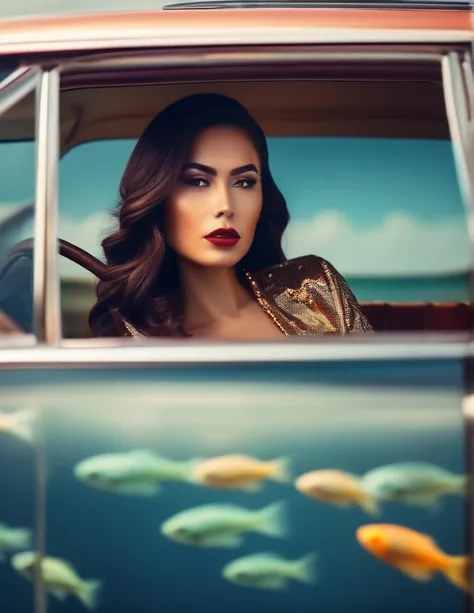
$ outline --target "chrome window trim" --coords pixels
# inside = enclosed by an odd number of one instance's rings
[[[0,116],[5,113],[27,96],[39,88],[41,76],[41,69],[37,66],[27,66],[19,68],[0,81]],[[4,336],[0,334],[0,348],[31,346],[36,345],[36,339],[34,334],[20,335],[12,335]],[[36,180],[38,177],[37,175],[38,167],[35,163]],[[34,227],[34,234],[36,235],[37,229],[35,220]],[[38,112],[37,104],[34,112]]]
[[[39,85],[40,69],[35,66],[31,67],[23,67],[18,69],[0,81],[0,116],[7,112],[11,108],[36,89]]]
[[[203,51],[194,49],[187,52],[181,49],[175,54],[149,57],[143,56],[136,57],[102,58],[91,60],[74,59],[63,63],[61,67],[61,74],[86,72],[115,69],[190,66],[223,66],[246,63],[262,62],[266,64],[305,63],[311,63],[316,61],[327,62],[339,62],[358,63],[366,61],[376,61],[392,62],[403,61],[407,63],[419,61],[428,62],[441,62],[441,55],[440,51],[412,51],[408,52],[386,51],[321,51],[316,46],[313,50],[306,50],[270,51],[263,49],[249,51],[229,50],[219,50],[219,52],[212,52],[207,49]]]
[[[34,307],[34,333],[38,342],[56,345],[61,342],[62,334],[61,323],[60,288],[57,241],[58,237],[58,201],[59,129],[59,68],[52,68],[42,71],[36,106],[36,147],[37,155],[36,170],[34,256],[34,287],[33,291]]]
[[[232,45],[236,46],[254,44],[382,44],[415,43],[471,43],[474,39],[474,32],[470,30],[434,30],[358,28],[292,27],[240,27],[236,28],[220,27],[200,29],[189,27],[162,27],[159,23],[153,27],[138,27],[132,30],[125,27],[80,29],[68,28],[67,39],[63,30],[46,29],[22,34],[3,34],[0,43],[0,54],[60,52],[161,47],[202,46],[204,41],[206,45]]]
[[[443,86],[446,108],[459,184],[464,201],[470,248],[471,303],[474,301],[474,179],[474,150],[470,133],[472,129],[473,121],[470,117],[469,112],[471,102],[468,98],[469,89],[465,87],[464,76],[460,55],[454,51],[444,55],[442,59],[442,74]]]
[[[25,74],[32,69],[28,66],[23,66],[12,71],[5,76],[0,82],[0,91],[1,91],[9,87],[17,81],[22,78],[23,78]]]
[[[6,335],[0,335],[0,351],[6,349],[28,347],[34,347],[36,344],[36,337],[32,334],[22,334],[18,335],[14,334],[10,334]]]
[[[468,106],[469,116],[472,122],[474,119],[474,63],[473,59],[474,51],[474,42],[470,53],[466,52],[463,57],[462,64],[463,74],[464,80],[466,87],[466,93],[468,100]]]
[[[285,342],[245,343],[182,341],[168,341],[148,343],[137,342],[132,339],[111,339],[98,346],[92,341],[64,343],[59,347],[41,345],[31,348],[22,347],[9,349],[0,349],[0,369],[80,367],[128,367],[151,366],[165,367],[203,364],[214,365],[229,365],[259,363],[294,363],[317,362],[321,363],[345,361],[358,362],[370,360],[402,360],[415,361],[423,359],[448,359],[461,360],[474,354],[474,349],[468,345],[469,335],[430,335],[387,335],[377,338],[378,342],[366,343],[360,338],[353,338],[351,342],[342,342],[335,336],[331,341],[322,343],[300,339],[289,339]]]
[[[455,52],[450,52],[443,55],[442,60],[442,73],[448,120],[452,119],[453,123],[450,127],[451,133],[455,132],[460,141],[464,157],[466,154],[466,150],[468,138],[467,133],[469,121],[468,102],[467,92],[465,90],[465,84],[463,66],[461,58],[459,54]]]

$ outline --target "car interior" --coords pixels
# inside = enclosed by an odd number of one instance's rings
[[[321,136],[450,139],[442,86],[440,65],[436,62],[405,59],[388,63],[373,61],[309,61],[311,51],[300,48],[291,62],[291,53],[281,62],[252,56],[252,49],[227,62],[224,50],[220,56],[214,49],[207,62],[197,62],[190,51],[176,51],[157,62],[151,53],[118,53],[65,61],[61,76],[60,113],[60,152],[62,156],[78,145],[99,140],[137,138],[154,115],[175,99],[196,92],[214,91],[235,97],[253,114],[268,136]],[[411,302],[361,301],[362,309],[376,331],[470,331],[473,321],[472,307],[466,302]],[[17,141],[35,139],[35,97],[32,93],[0,117],[0,141]],[[59,253],[100,278],[105,265],[78,245],[62,239],[59,243]],[[88,336],[87,309],[73,313],[63,300],[63,332],[65,337]],[[32,258],[32,240],[25,240],[16,245],[0,268],[0,287],[13,263],[22,257]]]

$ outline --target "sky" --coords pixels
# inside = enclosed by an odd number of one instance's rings
[[[288,257],[312,253],[325,257],[346,275],[362,276],[434,274],[466,271],[469,261],[469,250],[463,203],[459,192],[450,141],[430,140],[331,138],[269,138],[270,165],[277,184],[286,198],[292,219],[283,241]],[[114,224],[108,213],[116,202],[120,178],[135,141],[121,140],[86,144],[75,148],[61,160],[59,193],[60,209],[60,235],[100,257],[100,240]],[[34,149],[31,143],[0,144],[0,220],[14,204],[31,199],[34,189]]]

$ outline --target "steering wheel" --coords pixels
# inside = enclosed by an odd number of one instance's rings
[[[91,273],[99,279],[102,279],[106,269],[106,265],[94,256],[83,249],[63,239],[58,239],[59,251],[60,255],[74,262]],[[34,239],[30,238],[22,241],[13,247],[5,261],[0,269],[0,280],[5,270],[21,257],[25,257],[33,258],[33,251]]]
[[[11,325],[17,326],[24,332],[31,332],[33,327],[33,266],[34,240],[30,238],[22,241],[15,245],[0,268],[0,325],[3,321],[0,332],[7,333],[13,332]],[[99,279],[103,279],[106,269],[106,265],[88,252],[77,246],[62,239],[58,239],[58,250],[60,255],[76,263]]]

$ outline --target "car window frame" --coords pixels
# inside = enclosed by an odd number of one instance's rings
[[[446,110],[453,148],[455,152],[454,158],[457,176],[465,207],[466,217],[469,210],[474,209],[474,203],[472,202],[473,180],[466,157],[467,151],[462,139],[453,139],[453,131],[457,134],[462,134],[467,122],[466,112],[466,90],[459,82],[459,74],[460,66],[464,56],[462,52],[446,50],[430,55],[414,52],[394,53],[394,50],[382,52],[376,50],[359,52],[346,51],[344,55],[345,61],[352,62],[362,62],[375,59],[388,62],[399,60],[401,56],[408,61],[419,59],[421,55],[425,61],[428,57],[439,62],[442,70],[443,87],[446,103]],[[422,332],[409,335],[403,335],[406,339],[410,338],[410,343],[427,342],[433,341],[434,337],[445,338],[447,333],[434,333]],[[378,333],[371,335],[365,335],[361,343],[371,345],[382,341],[381,336],[391,339],[392,333]],[[336,51],[332,53],[326,51],[320,55],[327,61],[332,57],[341,59],[341,54]],[[160,58],[150,56],[147,66],[154,62],[159,62]],[[159,339],[147,339],[146,345],[160,343]],[[317,337],[318,344],[329,342],[329,338]],[[349,337],[339,337],[339,343],[349,343]],[[97,345],[98,339],[85,340],[81,339],[81,342],[93,342]],[[457,336],[464,342],[469,336],[461,334]],[[313,56],[314,61],[318,61],[318,51],[316,50]],[[110,61],[120,65],[120,58],[115,60],[111,57]],[[67,339],[68,346],[74,343],[74,339]],[[471,256],[470,276],[474,268]],[[130,60],[126,60],[126,65],[131,66]],[[292,339],[286,339],[285,343],[292,342]],[[120,339],[121,343],[128,339]],[[453,334],[448,334],[452,339]]]
[[[35,231],[34,306],[34,327],[36,342],[54,346],[71,347],[77,345],[76,340],[62,339],[60,300],[60,285],[57,246],[58,208],[59,140],[59,125],[60,66],[42,68],[38,85],[37,122],[37,171]],[[433,61],[440,61],[447,116],[453,146],[456,170],[465,206],[472,254],[474,239],[474,166],[472,158],[472,149],[466,137],[466,126],[472,126],[472,119],[469,115],[469,110],[472,106],[472,87],[466,83],[466,71],[462,66],[468,56],[455,49],[431,54]],[[373,52],[356,53],[346,52],[345,60],[349,62],[362,62],[374,59],[387,62],[400,58],[400,53],[373,50]],[[363,346],[379,345],[385,332],[365,336],[356,343]],[[433,341],[431,333],[409,334],[410,344]],[[159,339],[147,339],[145,346],[160,346],[166,352],[166,343]],[[80,340],[96,347],[109,345],[102,339]],[[114,347],[128,346],[129,338],[114,339]],[[322,337],[316,340],[320,346],[332,345],[335,340]],[[404,51],[403,56],[407,61],[416,60],[419,54]],[[351,338],[344,336],[338,338],[338,343],[354,346]],[[462,343],[467,342],[466,335],[457,335]],[[470,275],[474,269],[474,259],[471,255]],[[322,55],[326,62],[331,54],[326,51]],[[446,338],[446,335],[434,333],[434,337]],[[334,51],[334,57],[340,58],[340,52]],[[95,60],[89,60],[88,67],[93,66]],[[103,60],[97,60],[103,69]],[[315,62],[318,56],[317,50],[314,55]],[[156,57],[149,60],[160,61]],[[285,339],[285,344],[293,339]]]
[[[0,82],[0,117],[30,94],[35,93],[35,129],[38,124],[38,95],[41,79],[41,69],[38,65],[32,64],[28,64],[9,71]],[[0,347],[14,347],[18,346],[23,347],[33,345],[37,343],[36,332],[34,329],[32,334],[13,334],[6,336],[0,336]],[[36,200],[36,193],[38,189],[38,170],[37,163],[35,163],[35,193],[32,201],[35,206]],[[35,219],[34,230],[36,235],[36,222],[37,212],[35,207],[34,215]],[[35,144],[36,150],[38,145],[37,140],[37,134],[35,134]],[[33,306],[33,312],[35,312],[34,305]]]

